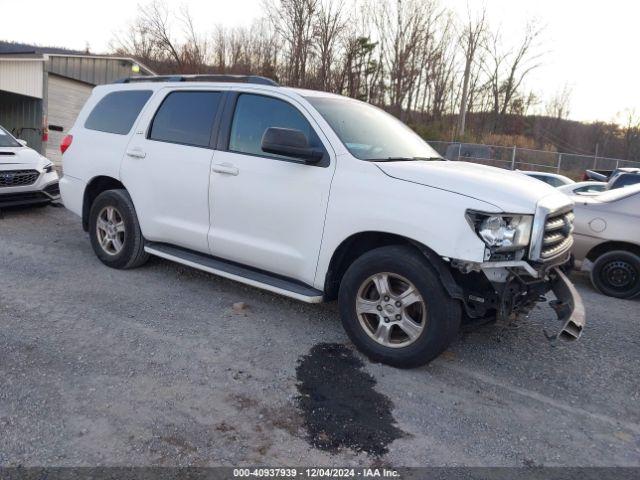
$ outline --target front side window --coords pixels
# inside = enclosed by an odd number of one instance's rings
[[[112,92],[103,97],[96,105],[88,117],[85,123],[85,128],[104,132],[125,135],[129,133],[140,112],[152,94],[151,90],[126,90],[124,91]]]
[[[4,128],[0,127],[0,147],[21,147],[21,144],[15,140],[13,136],[7,131]]]
[[[287,102],[272,97],[250,94],[243,94],[238,97],[229,140],[229,151],[275,158],[288,158],[283,156],[263,152],[261,147],[262,137],[267,129],[273,127],[286,128],[300,130],[307,136],[310,146],[314,148],[322,148],[321,141],[307,120],[297,109]]]
[[[341,97],[325,97],[307,96],[306,98],[324,118],[352,155],[359,159],[373,161],[416,160],[442,160],[437,152],[418,135],[400,121],[380,109],[366,103]]]
[[[602,191],[602,189],[603,188],[595,186],[589,185],[587,186],[579,187],[574,190],[575,193],[589,193]]]
[[[202,147],[209,147],[214,122],[222,96],[221,92],[197,91],[177,91],[171,93],[164,99],[153,120],[148,139],[159,141]]]

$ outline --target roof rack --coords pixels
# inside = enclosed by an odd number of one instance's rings
[[[196,75],[169,75],[147,76],[138,76],[119,79],[113,83],[160,82],[217,82],[240,83],[249,83],[274,86],[279,86],[279,84],[273,80],[265,77],[254,75],[236,75],[214,74],[200,74]]]

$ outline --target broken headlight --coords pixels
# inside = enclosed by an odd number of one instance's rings
[[[533,215],[522,215],[496,214],[468,211],[467,218],[477,234],[492,252],[509,252],[519,250],[527,247],[530,243],[533,220]]]

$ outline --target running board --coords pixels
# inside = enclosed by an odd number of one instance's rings
[[[147,253],[210,273],[258,288],[276,293],[308,303],[319,303],[323,301],[323,292],[297,281],[278,276],[211,256],[167,244],[148,242],[144,248]]]

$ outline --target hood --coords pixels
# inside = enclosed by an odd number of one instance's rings
[[[0,170],[6,170],[10,169],[31,167],[32,168],[38,168],[50,163],[47,159],[32,149],[27,147],[0,147]]]
[[[534,213],[538,200],[549,195],[558,195],[558,191],[545,183],[520,173],[489,166],[465,162],[453,161],[401,161],[397,162],[380,162],[375,164],[388,176],[398,179],[448,191],[476,199],[491,204],[504,212],[513,213]],[[567,204],[572,202],[567,196]]]

